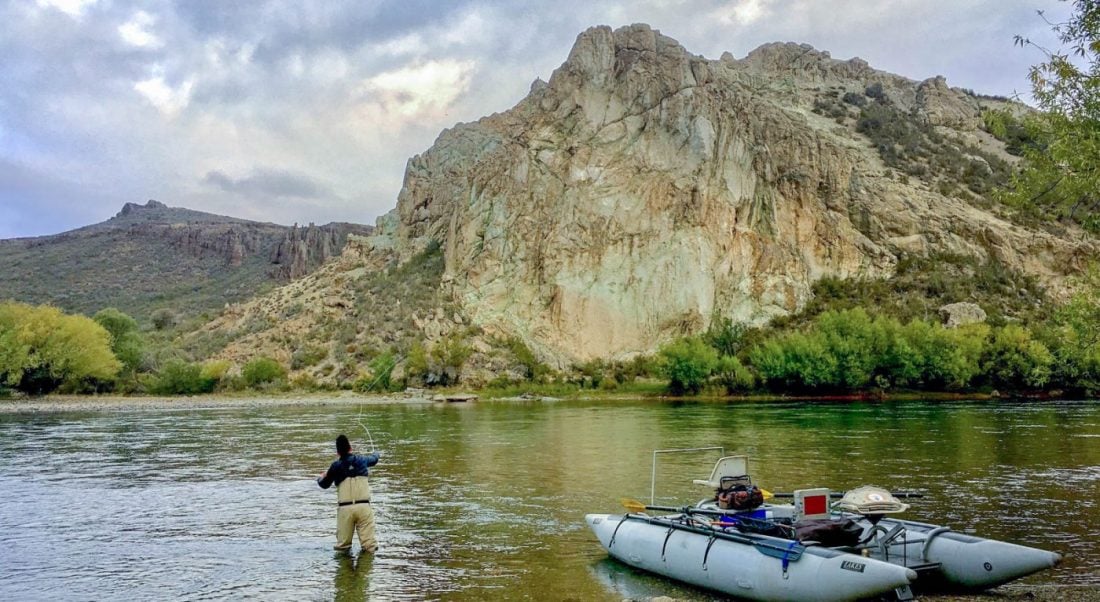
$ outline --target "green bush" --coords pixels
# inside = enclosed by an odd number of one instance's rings
[[[1048,325],[1041,333],[1041,340],[1048,346],[1055,358],[1052,379],[1057,386],[1093,395],[1100,391],[1100,266],[1095,265],[1090,267],[1077,284],[1077,291],[1068,302],[1057,311]]]
[[[461,379],[462,369],[469,357],[473,354],[473,349],[466,344],[458,332],[451,334],[433,346],[430,353],[432,372],[436,377],[439,384],[445,386],[458,383]]]
[[[123,371],[132,377],[138,370],[142,364],[144,356],[145,343],[139,331],[137,322],[130,316],[114,308],[105,308],[96,313],[92,318],[111,334],[111,349],[118,360],[122,363]]]
[[[773,389],[790,390],[812,390],[834,386],[836,370],[835,360],[824,347],[820,339],[800,332],[791,332],[763,342],[752,349],[749,353],[749,360],[764,382]]]
[[[712,317],[710,325],[703,336],[703,340],[717,351],[720,356],[736,356],[741,350],[744,337],[747,329],[744,324],[734,323],[731,318],[716,315]]]
[[[370,372],[362,375],[352,386],[357,392],[385,391],[391,390],[393,386],[391,375],[396,363],[396,358],[392,352],[386,351],[372,360],[369,365]]]
[[[749,368],[743,365],[735,356],[724,356],[719,359],[715,372],[718,382],[724,386],[727,393],[731,394],[751,390],[755,385],[755,376]]]
[[[155,330],[159,331],[169,329],[175,326],[178,320],[177,315],[171,310],[166,308],[162,308],[154,311],[151,315],[151,320]]]
[[[242,379],[247,387],[254,388],[264,385],[269,385],[280,381],[285,380],[287,373],[286,369],[274,359],[262,357],[253,360],[247,363],[242,370]]]
[[[901,386],[948,388],[967,386],[978,373],[988,326],[975,325],[953,330],[921,320],[913,320],[903,326],[896,320],[881,316],[873,318],[862,309],[824,312],[802,331],[780,333],[756,345],[747,356],[765,383],[775,389],[803,391],[842,391]]]
[[[665,374],[669,381],[669,391],[677,395],[686,393],[697,394],[704,386],[718,364],[718,352],[698,337],[688,337],[667,345],[660,350],[664,363]]]
[[[8,387],[30,394],[45,394],[60,389],[71,392],[96,390],[113,382],[122,366],[111,350],[111,335],[100,324],[85,316],[65,314],[56,308],[48,306],[34,306],[11,302],[0,303],[0,381]]]
[[[993,386],[1016,390],[1042,387],[1048,382],[1051,376],[1054,358],[1046,346],[1033,338],[1028,330],[1018,325],[1008,325],[994,332],[986,348],[982,358],[983,373]]]
[[[512,337],[507,340],[505,344],[514,357],[516,361],[521,367],[525,378],[530,381],[540,381],[550,372],[550,368],[545,364],[539,361],[535,355],[525,343],[517,337]]]
[[[165,395],[193,395],[213,392],[218,379],[202,376],[203,367],[199,364],[189,363],[178,360],[173,360],[168,363],[158,372],[149,388],[151,393]]]
[[[604,360],[597,358],[573,366],[573,370],[576,376],[572,381],[581,388],[599,389],[606,376],[608,367]]]

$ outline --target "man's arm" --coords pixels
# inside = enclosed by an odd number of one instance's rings
[[[317,479],[318,485],[323,489],[328,489],[334,481],[338,462],[333,462],[327,471]]]
[[[376,465],[380,459],[380,454],[376,451],[365,455],[366,462],[368,467]]]

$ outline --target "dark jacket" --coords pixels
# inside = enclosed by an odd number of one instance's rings
[[[318,484],[322,489],[327,489],[334,484],[338,485],[347,478],[364,476],[368,476],[368,467],[376,465],[381,457],[377,452],[365,455],[351,454],[340,458],[333,462],[324,476],[316,480]]]

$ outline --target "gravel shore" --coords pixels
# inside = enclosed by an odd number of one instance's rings
[[[432,399],[422,396],[402,394],[382,395],[365,395],[348,392],[335,392],[325,394],[280,396],[276,395],[234,397],[214,395],[206,396],[150,397],[94,396],[49,396],[37,398],[0,399],[0,413],[35,413],[119,411],[182,409],[256,408],[305,405],[314,406],[339,406],[343,405],[432,403]]]

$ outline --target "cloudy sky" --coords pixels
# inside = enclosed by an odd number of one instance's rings
[[[514,106],[537,76],[546,79],[565,58],[578,33],[590,26],[645,22],[680,41],[689,51],[715,59],[728,50],[738,58],[770,40],[806,42],[843,60],[858,55],[875,67],[917,79],[944,74],[950,84],[989,94],[1027,93],[1026,68],[1040,59],[1035,50],[1013,47],[1014,34],[1056,47],[1038,9],[1055,21],[1068,15],[1067,3],[1054,0],[569,0],[549,2],[390,0],[0,0],[0,219],[0,238],[50,234],[105,220],[127,203],[156,199],[169,205],[283,224],[338,221],[369,223],[394,206],[407,159],[429,147],[441,129]]]

